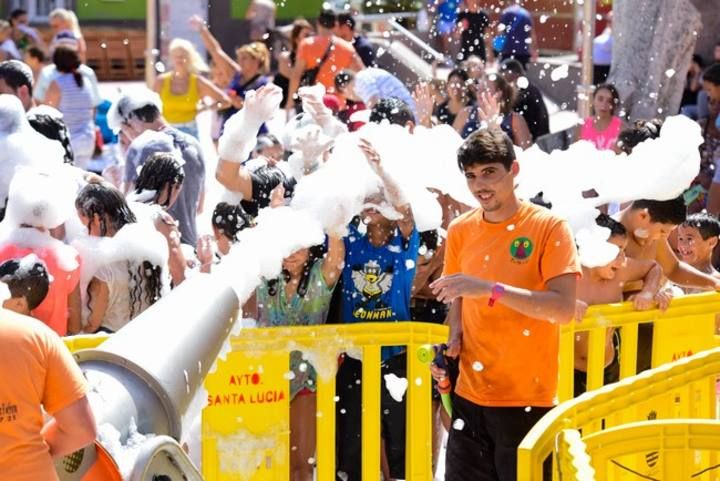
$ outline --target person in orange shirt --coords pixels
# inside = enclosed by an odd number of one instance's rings
[[[58,481],[53,459],[67,455],[93,442],[96,436],[96,423],[86,395],[88,387],[81,371],[59,337],[50,329],[39,321],[0,308],[0,381],[0,430],[0,476],[3,480],[22,481]],[[45,424],[43,411],[53,417]]]
[[[332,34],[337,22],[336,14],[329,10],[322,10],[318,18],[317,25],[317,35],[306,38],[299,44],[295,63],[291,75],[286,109],[291,112],[295,107],[295,97],[299,86],[322,83],[329,93],[333,93],[335,86],[335,75],[342,70],[348,68],[355,71],[363,70],[365,66],[351,43]]]
[[[458,151],[458,163],[466,178],[468,186],[481,206],[458,217],[450,226],[447,239],[443,276],[430,285],[439,301],[451,304],[448,319],[450,330],[447,355],[459,358],[460,372],[453,401],[453,427],[450,431],[446,454],[446,480],[491,480],[512,481],[516,479],[517,447],[530,428],[554,405],[557,392],[559,324],[570,322],[574,318],[577,282],[581,270],[573,237],[567,223],[545,208],[517,199],[514,186],[519,169],[511,140],[496,127],[472,133]],[[441,380],[447,372],[433,366],[433,377]]]

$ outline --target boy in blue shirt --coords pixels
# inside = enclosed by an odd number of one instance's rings
[[[345,241],[346,250],[345,265],[342,275],[342,323],[406,321],[410,319],[410,299],[419,245],[419,236],[409,204],[404,200],[396,183],[384,170],[379,156],[369,143],[362,141],[360,146],[382,183],[382,192],[368,199],[360,218],[366,229],[353,224]],[[347,475],[346,481],[359,481],[361,477],[361,391],[362,363],[345,353],[341,360],[336,382],[339,399],[336,405],[338,427],[336,436],[337,470]],[[404,479],[405,403],[393,400],[382,381],[381,398],[383,449],[383,479]],[[395,98],[381,100],[373,109],[370,120],[379,122],[378,116],[393,121],[382,113],[399,117],[394,123],[406,124],[405,117],[412,125],[413,116],[407,105]],[[393,374],[402,379],[406,374],[406,360],[403,346],[383,348],[383,364],[380,375]]]

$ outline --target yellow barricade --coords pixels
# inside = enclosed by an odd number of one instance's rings
[[[565,460],[573,459],[576,464],[561,463],[561,477],[563,481],[592,481],[596,479],[608,479],[608,468],[617,468],[622,466],[618,459],[650,451],[654,455],[658,457],[657,478],[665,480],[717,479],[720,473],[715,472],[719,467],[716,462],[717,456],[720,452],[720,421],[712,420],[675,419],[663,421],[647,421],[631,423],[595,433],[581,439],[579,432],[575,430],[563,430],[558,446],[558,458]],[[698,454],[703,451],[710,453],[710,463],[704,464]]]
[[[688,418],[697,419],[716,419],[715,383],[720,370],[720,348],[716,348],[661,366],[588,393],[561,404],[544,416],[531,430],[522,442],[518,451],[518,481],[542,481],[542,462],[553,453],[559,433],[566,429],[579,429],[588,444],[591,435],[630,423],[647,420]],[[655,451],[636,456],[630,467],[645,477],[657,470],[659,456]],[[621,470],[608,477],[598,475],[598,479],[620,479]],[[708,455],[697,457],[699,464],[708,461]],[[647,445],[636,447],[639,451],[655,449]],[[686,479],[651,476],[646,479]],[[640,479],[632,475],[629,479]],[[672,462],[669,458],[665,464]]]
[[[316,456],[318,480],[328,481],[336,479],[335,452],[335,376],[338,354],[349,351],[362,358],[362,471],[363,481],[380,480],[380,443],[381,347],[407,345],[407,389],[406,480],[432,480],[432,466],[431,378],[428,366],[416,353],[424,345],[441,343],[447,341],[447,327],[428,323],[400,322],[277,328],[244,329],[231,343],[232,349],[225,362],[218,362],[218,369],[207,377],[208,405],[202,413],[203,475],[207,481],[248,479],[259,480],[287,480],[289,408],[287,403],[288,381],[289,351],[301,350],[317,370],[317,441]],[[218,449],[234,438],[252,440],[250,464],[262,466],[252,474],[242,472]],[[272,411],[260,412],[248,401],[250,396],[259,394],[257,386],[262,386],[261,390],[284,393],[284,402],[273,394]],[[232,456],[249,452],[239,445]],[[235,384],[230,383],[231,376],[235,376]]]
[[[652,368],[714,347],[718,345],[715,336],[715,316],[720,310],[720,294],[709,293],[681,297],[673,300],[671,307],[664,313],[657,310],[645,311],[635,311],[631,303],[596,306],[591,306],[583,320],[562,326],[560,344],[560,369],[558,396],[560,403],[573,398],[573,372],[575,337],[580,332],[588,332],[587,391],[600,388],[603,384],[606,330],[616,328],[620,330],[620,379],[635,375],[637,363],[639,332],[648,331],[647,323],[652,323],[652,344],[644,346],[652,352]]]

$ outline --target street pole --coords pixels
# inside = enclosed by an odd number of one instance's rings
[[[592,52],[595,33],[596,0],[584,0],[582,3],[583,9],[582,32],[582,56],[581,85],[577,87],[578,101],[578,114],[581,119],[588,117],[591,111],[591,99],[593,87],[593,61]]]
[[[157,49],[156,41],[157,37],[157,15],[156,0],[146,0],[146,39],[145,62],[145,80],[148,88],[152,89],[155,81],[155,60]]]

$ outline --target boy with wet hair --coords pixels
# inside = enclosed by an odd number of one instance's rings
[[[720,220],[706,213],[698,213],[688,217],[677,229],[677,250],[680,259],[698,270],[713,277],[720,279],[720,272],[713,266],[712,261],[713,252],[718,243],[720,236]],[[686,290],[686,293],[699,292],[696,290]]]
[[[49,275],[44,263],[33,254],[20,259],[11,259],[0,264],[0,282],[7,284],[11,297],[3,302],[2,307],[27,316],[31,316],[31,311],[38,307],[47,295],[49,287]]]

